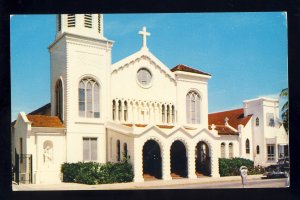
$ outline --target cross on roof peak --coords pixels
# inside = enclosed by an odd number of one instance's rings
[[[142,49],[148,49],[147,46],[146,41],[147,43],[147,38],[145,37],[150,36],[150,33],[146,31],[146,26],[143,26],[142,30],[137,33],[140,35],[142,35]]]

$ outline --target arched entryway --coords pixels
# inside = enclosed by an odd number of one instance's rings
[[[172,178],[185,177],[187,177],[188,172],[187,171],[187,161],[186,150],[185,146],[181,141],[177,140],[172,144],[171,149],[171,174]]]
[[[144,144],[143,149],[143,175],[145,179],[157,178],[160,179],[162,178],[162,165],[161,152],[159,144],[155,141],[153,140],[149,140]]]
[[[197,144],[196,149],[196,154],[195,152],[196,160],[196,173],[198,177],[201,176],[209,176],[211,173],[211,162],[209,146],[205,143],[205,142],[201,141]]]

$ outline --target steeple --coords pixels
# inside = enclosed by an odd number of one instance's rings
[[[60,37],[61,35],[65,33],[69,33],[83,36],[92,37],[90,38],[104,39],[103,26],[103,15],[101,14],[58,14],[57,17],[57,31],[56,38]]]

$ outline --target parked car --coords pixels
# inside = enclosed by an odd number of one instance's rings
[[[265,168],[265,172],[266,173],[262,174],[268,178],[280,178],[287,177],[289,174],[290,169],[289,158],[283,158],[278,160],[277,164],[271,165]]]

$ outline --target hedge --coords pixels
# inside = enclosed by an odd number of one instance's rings
[[[71,182],[89,184],[99,184],[112,183],[129,182],[133,181],[133,173],[132,166],[129,162],[111,163],[102,164],[94,162],[80,162],[76,163],[64,163],[61,168],[61,172],[63,173],[63,182]]]
[[[240,168],[242,166],[246,166],[248,169],[248,175],[259,174],[263,173],[264,172],[264,168],[259,166],[255,166],[254,168],[254,163],[252,160],[241,158],[235,158],[229,159],[223,158],[219,158],[219,170],[220,176],[235,176],[240,175],[239,167]]]

